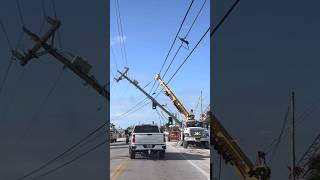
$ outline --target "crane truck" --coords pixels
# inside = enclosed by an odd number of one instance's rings
[[[156,80],[158,80],[165,91],[166,94],[171,100],[180,113],[183,114],[186,120],[185,126],[183,128],[181,132],[181,138],[182,144],[184,148],[188,148],[189,143],[190,144],[198,146],[201,146],[205,148],[209,148],[209,132],[204,128],[200,125],[201,123],[196,121],[195,118],[194,114],[190,114],[179,100],[162,79],[161,79],[159,74],[156,74],[155,79]]]

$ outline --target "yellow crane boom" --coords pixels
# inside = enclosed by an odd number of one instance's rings
[[[194,116],[194,115],[189,113],[179,100],[169,88],[163,81],[160,77],[160,76],[161,75],[157,74],[156,73],[155,80],[158,80],[165,91],[167,96],[171,97],[170,98],[173,102],[175,106],[179,111],[179,112],[183,114],[187,121],[195,121]]]
[[[211,121],[211,142],[214,147],[218,152],[223,157],[226,162],[230,162],[231,165],[234,166],[237,173],[242,179],[247,180],[269,180],[271,172],[269,167],[265,164],[265,154],[262,152],[258,152],[258,159],[257,164],[254,165],[249,159],[236,142],[232,137],[222,125],[213,113],[209,112],[209,117]]]

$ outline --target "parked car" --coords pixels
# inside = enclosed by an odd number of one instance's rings
[[[134,127],[130,137],[129,150],[130,157],[131,159],[135,159],[135,154],[140,154],[148,156],[153,155],[156,153],[158,153],[160,159],[161,159],[165,158],[165,154],[166,146],[165,137],[164,133],[161,133],[159,128],[157,125],[149,124],[145,124],[143,125],[137,125]]]

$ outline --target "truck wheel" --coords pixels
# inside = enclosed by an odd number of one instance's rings
[[[130,153],[130,159],[135,159],[135,153],[136,152],[132,151]]]
[[[183,141],[183,148],[187,149],[188,147],[188,142],[187,141]]]
[[[159,154],[159,159],[164,159],[165,157],[165,151],[160,151]]]

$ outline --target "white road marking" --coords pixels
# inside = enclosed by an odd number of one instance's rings
[[[181,158],[182,157],[187,161],[194,167],[198,170],[205,176],[206,176],[207,179],[210,180],[210,174],[205,171],[194,163],[193,164],[192,160],[187,159],[183,154],[179,153],[180,156],[181,154]],[[181,151],[177,149],[179,148],[172,146],[171,145],[172,149],[174,149],[179,152],[183,152]]]

